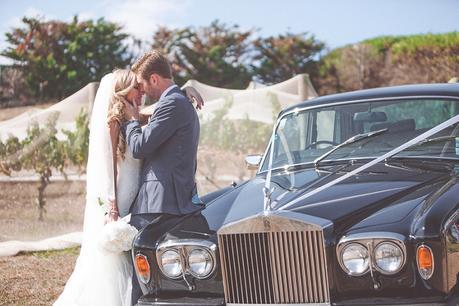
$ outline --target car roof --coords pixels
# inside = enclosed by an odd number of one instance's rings
[[[323,104],[324,105],[331,103],[351,101],[370,100],[385,98],[418,97],[430,96],[435,97],[455,97],[459,98],[459,83],[439,83],[435,84],[426,84],[406,85],[368,89],[354,91],[323,96],[308,100],[304,102],[289,107],[283,110],[282,113],[288,112],[296,108],[315,106]]]

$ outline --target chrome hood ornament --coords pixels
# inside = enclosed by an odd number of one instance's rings
[[[273,161],[273,153],[274,149],[275,135],[277,127],[277,125],[276,124],[273,128],[271,139],[270,152],[268,166],[268,171],[266,176],[265,185],[263,189],[264,201],[264,211],[265,213],[270,211],[273,209],[272,205],[272,201],[271,197],[274,190],[274,187],[271,188],[272,165]]]

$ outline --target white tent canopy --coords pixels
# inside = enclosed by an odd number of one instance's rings
[[[230,106],[225,118],[233,120],[247,118],[254,121],[272,124],[275,117],[272,114],[277,115],[276,108],[284,109],[289,106],[318,96],[311,83],[307,74],[300,74],[288,80],[271,86],[267,86],[252,82],[247,89],[243,90],[226,89],[210,86],[199,82],[195,80],[189,80],[185,85],[191,86],[197,89],[202,96],[205,102],[205,106],[200,112],[203,121],[210,119],[215,111],[222,109],[227,105]]]
[[[230,104],[225,118],[233,120],[247,118],[254,121],[272,124],[276,108],[282,109],[289,106],[317,96],[316,92],[311,83],[307,74],[300,74],[286,81],[270,86],[266,86],[262,84],[251,82],[247,89],[240,90],[220,88],[207,85],[195,80],[190,80],[184,85],[193,86],[201,94],[205,102],[205,106],[200,112],[203,123],[212,117],[215,112]],[[59,116],[56,127],[59,132],[57,136],[61,139],[65,137],[61,132],[62,129],[69,130],[75,130],[75,120],[82,108],[91,111],[98,83],[90,83],[77,92],[58,103],[46,109],[33,109],[9,120],[0,122],[0,139],[4,140],[11,134],[21,139],[25,138],[28,126],[34,121],[43,126],[53,113],[58,112]],[[146,108],[141,112],[151,113],[154,105]]]
[[[71,131],[75,129],[75,121],[82,108],[88,111],[92,108],[92,104],[94,100],[96,91],[98,87],[98,83],[90,83],[83,88],[72,95],[46,109],[33,109],[6,121],[0,121],[0,139],[4,140],[11,134],[21,139],[25,138],[27,134],[27,129],[33,121],[43,126],[51,115],[57,112],[59,115],[57,122],[56,127],[59,132],[57,136],[60,138],[66,137],[61,132],[62,129]]]
[[[247,118],[254,121],[271,124],[273,123],[273,114],[277,115],[276,108],[283,109],[289,106],[318,96],[311,83],[307,74],[300,74],[288,80],[271,86],[267,86],[256,82],[251,82],[247,88],[242,90],[221,88],[207,85],[196,80],[190,80],[183,86],[192,86],[200,93],[205,102],[205,106],[199,113],[203,123],[212,118],[214,113],[228,105],[228,111],[225,118],[232,120],[243,119]],[[142,113],[149,114],[153,112],[155,105],[152,105],[142,110]]]

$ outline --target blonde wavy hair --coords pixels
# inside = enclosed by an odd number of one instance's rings
[[[116,69],[113,73],[113,87],[112,94],[110,98],[108,113],[108,120],[107,122],[109,125],[114,122],[117,122],[120,127],[126,121],[125,114],[125,103],[127,102],[126,95],[133,89],[136,84],[136,75],[131,70],[125,69]],[[117,156],[124,160],[126,149],[126,142],[121,132],[119,138],[117,152]]]

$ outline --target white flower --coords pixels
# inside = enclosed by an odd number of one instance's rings
[[[129,251],[132,247],[132,243],[135,236],[138,232],[136,228],[130,225],[123,219],[116,221],[107,223],[100,234],[99,241],[99,247],[103,250],[107,252],[114,253],[120,253],[124,251]]]

